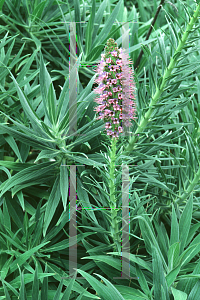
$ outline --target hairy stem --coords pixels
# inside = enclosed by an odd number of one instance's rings
[[[186,30],[183,35],[181,40],[180,40],[177,48],[173,56],[170,61],[169,65],[165,70],[160,87],[159,88],[157,87],[156,91],[150,102],[148,111],[145,114],[141,119],[137,129],[134,136],[130,138],[129,143],[125,150],[126,154],[130,153],[133,149],[135,143],[137,142],[138,138],[138,134],[144,131],[144,129],[149,121],[153,111],[154,111],[154,107],[158,101],[165,87],[169,77],[170,76],[179,56],[180,56],[182,50],[187,40],[188,36],[194,25],[198,17],[200,8],[200,3],[199,3],[195,12],[191,20],[187,26]]]

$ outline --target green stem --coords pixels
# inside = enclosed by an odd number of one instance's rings
[[[157,87],[156,91],[150,103],[149,108],[145,115],[141,118],[140,122],[134,136],[130,139],[129,143],[125,150],[126,154],[130,153],[133,149],[135,143],[137,142],[138,138],[138,134],[144,131],[144,129],[149,121],[155,106],[159,99],[165,87],[169,77],[171,75],[172,71],[185,44],[189,34],[193,27],[193,26],[197,19],[199,14],[200,7],[200,3],[199,3],[195,12],[190,22],[187,26],[186,31],[185,31],[173,56],[170,61],[169,65],[165,70],[160,87],[159,88]]]
[[[192,182],[190,184],[187,189],[182,195],[183,196],[177,197],[179,199],[174,201],[177,203],[179,203],[181,201],[183,202],[193,191],[198,182],[199,182],[200,178],[200,167],[197,173],[196,173],[194,178]]]
[[[116,151],[116,146],[117,140],[118,139],[114,138],[111,143],[110,160],[110,167],[109,174],[110,178],[109,179],[110,199],[109,199],[111,210],[111,234],[115,245],[115,249],[114,251],[118,249],[119,252],[121,252],[121,247],[120,238],[119,234],[120,234],[118,226],[117,215],[117,211],[115,195],[115,171]]]

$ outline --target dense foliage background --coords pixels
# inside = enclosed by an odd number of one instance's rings
[[[108,1],[0,0],[0,39],[0,257],[0,299],[64,300],[69,299],[112,299],[199,300],[200,288],[200,233],[200,215],[199,211],[200,195],[199,139],[200,135],[200,89],[199,20],[198,15],[199,5],[195,0],[176,1],[161,1],[163,7],[158,11],[160,1]],[[137,92],[137,118],[131,127],[132,137],[121,137],[117,146],[116,177],[117,201],[120,208],[122,163],[129,165],[130,187],[130,275],[133,279],[112,279],[121,275],[121,254],[114,251],[109,224],[109,210],[101,209],[108,206],[109,138],[105,135],[103,120],[96,120],[94,109],[95,66],[99,61],[107,40],[111,37],[122,47],[122,22],[128,22],[130,30],[130,57],[133,62]],[[69,116],[68,108],[69,98],[69,23],[76,22],[78,79],[77,88],[77,131],[85,136],[67,135]],[[78,268],[77,275],[86,279],[69,278],[69,192],[70,168],[72,164],[77,165],[76,175],[77,187],[77,206],[84,208],[77,212]],[[146,41],[147,34],[154,19],[153,30]],[[143,48],[143,54],[138,61],[139,54]],[[95,207],[92,211],[87,207]]]

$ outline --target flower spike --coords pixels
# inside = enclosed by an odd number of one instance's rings
[[[105,48],[105,54],[101,54],[101,60],[96,70],[98,77],[95,81],[99,85],[95,90],[94,88],[94,93],[100,96],[94,100],[98,105],[94,110],[99,113],[99,117],[96,119],[103,119],[105,122],[105,128],[107,131],[107,135],[113,138],[119,138],[119,133],[123,133],[123,125],[129,127],[132,125],[130,119],[135,119],[136,109],[135,96],[134,92],[135,88],[135,85],[132,72],[132,68],[128,65],[133,63],[129,58],[129,56],[124,49],[118,49],[117,44],[114,40],[110,38],[107,42],[107,46]]]

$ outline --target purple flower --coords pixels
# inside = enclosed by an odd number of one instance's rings
[[[94,110],[99,113],[98,119],[102,119],[106,122],[105,127],[107,131],[107,135],[117,138],[119,137],[119,133],[123,132],[122,126],[118,126],[122,124],[128,127],[132,126],[130,119],[135,119],[136,110],[135,95],[134,93],[135,87],[132,71],[132,69],[128,64],[132,64],[127,53],[126,54],[124,49],[118,49],[117,45],[113,39],[109,39],[107,42],[107,46],[105,49],[105,54],[101,54],[102,59],[96,70],[98,77],[95,81],[99,85],[94,91],[94,93],[99,95],[99,98],[94,100],[99,104]]]

